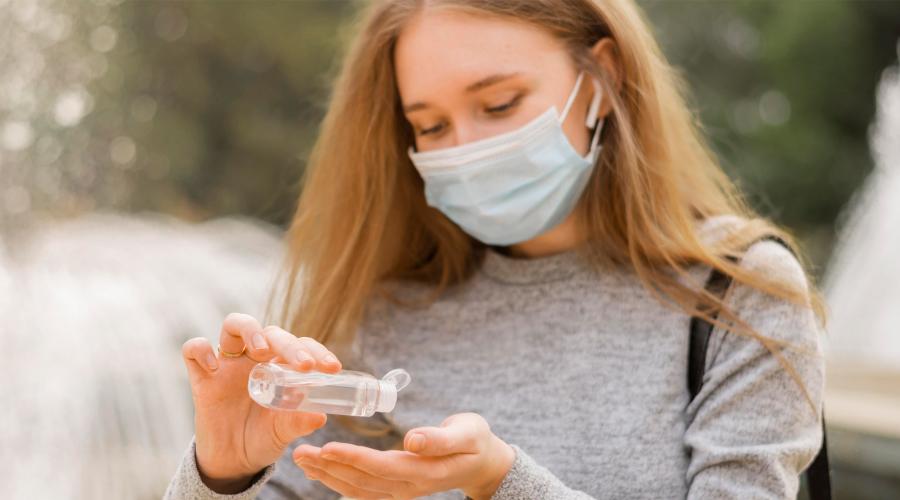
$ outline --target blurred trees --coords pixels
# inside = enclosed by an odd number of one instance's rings
[[[872,167],[866,134],[874,113],[874,90],[884,68],[897,62],[900,34],[900,2],[809,1],[662,1],[644,2],[670,60],[682,68],[696,99],[694,103],[727,171],[739,181],[758,210],[798,231],[818,264],[824,265],[830,250],[839,213]]]
[[[352,3],[321,0],[296,2],[130,2],[122,5],[122,23],[133,35],[134,46],[121,57],[126,82],[118,98],[124,100],[109,111],[113,112],[144,107],[155,109],[151,120],[130,120],[132,133],[147,154],[137,182],[143,187],[129,201],[135,209],[170,210],[173,201],[184,210],[180,215],[197,218],[234,213],[251,215],[285,225],[291,216],[304,162],[326,104],[330,71],[335,67],[340,40],[336,35],[339,22],[348,16]]]

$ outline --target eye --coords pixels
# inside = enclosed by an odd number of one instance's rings
[[[513,108],[521,101],[523,94],[519,94],[507,103],[498,106],[486,108],[486,112],[490,114],[500,114]],[[443,130],[444,126],[443,122],[426,129],[420,129],[416,131],[417,136],[422,136],[436,134]]]
[[[439,131],[440,131],[443,126],[443,124],[439,124],[434,126],[427,129],[422,129],[418,131],[418,135],[422,136],[435,133]]]
[[[490,113],[501,113],[510,109],[519,103],[521,99],[522,95],[520,94],[515,97],[507,103],[494,107],[490,107],[485,110]]]

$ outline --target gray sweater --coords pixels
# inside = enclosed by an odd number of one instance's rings
[[[437,425],[450,414],[473,410],[486,418],[494,433],[513,447],[517,458],[492,499],[689,498],[789,498],[797,495],[799,474],[813,459],[821,443],[821,405],[824,381],[821,329],[812,312],[738,284],[729,295],[729,304],[760,333],[797,343],[811,352],[786,351],[786,358],[794,365],[818,408],[813,412],[797,384],[759,342],[736,334],[714,331],[708,348],[704,386],[691,404],[686,384],[689,316],[660,304],[629,269],[596,273],[573,251],[531,259],[518,259],[491,250],[475,278],[454,288],[427,310],[405,309],[380,300],[373,302],[359,330],[358,365],[379,377],[395,367],[404,367],[413,377],[390,415],[402,433],[416,426]],[[167,499],[333,499],[341,496],[318,482],[308,480],[291,459],[291,451],[303,441],[319,446],[335,439],[386,450],[396,438],[356,437],[331,418],[323,429],[297,440],[247,491],[233,495],[215,494],[199,480],[192,441],[166,492]],[[781,276],[794,283],[806,283],[801,267],[789,251],[775,242],[761,241],[750,247],[741,265]],[[703,225],[704,237],[713,238],[734,219],[722,216]],[[710,269],[698,265],[691,270],[692,286],[701,287]],[[400,295],[413,297],[424,290],[421,285],[404,284]],[[428,496],[434,499],[462,499],[461,489]]]

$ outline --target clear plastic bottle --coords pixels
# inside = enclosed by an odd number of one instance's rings
[[[257,364],[251,371],[248,382],[248,391],[252,399],[261,405],[270,409],[294,411],[317,412],[369,417],[376,412],[391,412],[397,401],[397,392],[407,386],[411,379],[410,375],[403,369],[396,369],[389,372],[380,380],[367,373],[350,370],[344,370],[336,374],[328,374],[316,371],[306,372],[295,371],[290,365],[271,361]]]

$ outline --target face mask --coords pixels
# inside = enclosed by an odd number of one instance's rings
[[[547,231],[560,223],[569,215],[584,189],[601,147],[598,143],[604,120],[597,118],[602,91],[598,82],[593,80],[595,93],[588,112],[585,127],[596,126],[587,155],[581,156],[570,143],[561,126],[575,99],[583,77],[581,71],[560,117],[554,106],[516,130],[457,146],[416,153],[411,146],[407,153],[424,181],[427,204],[440,210],[470,235],[487,244],[507,245],[528,240]]]

